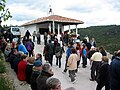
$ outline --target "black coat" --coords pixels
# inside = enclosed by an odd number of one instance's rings
[[[97,78],[97,82],[100,83],[104,83],[109,82],[110,78],[109,71],[109,66],[108,62],[103,62],[99,69],[99,73]]]
[[[111,90],[120,90],[120,56],[119,58],[117,57],[114,59],[113,60],[111,63],[110,68],[110,82]]]
[[[30,79],[32,72],[33,65],[27,64],[25,73],[26,75],[26,81],[29,85],[30,83]]]
[[[33,71],[30,79],[30,85],[32,90],[39,90],[37,89],[37,85],[36,81],[37,77],[41,74],[41,71]]]
[[[36,81],[37,82],[37,86],[38,90],[48,90],[48,88],[46,84],[46,80],[53,75],[50,74],[50,73],[42,71],[41,74],[42,75],[39,75]]]

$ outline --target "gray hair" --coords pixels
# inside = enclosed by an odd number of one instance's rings
[[[48,72],[51,70],[51,66],[50,63],[45,63],[42,68],[43,68],[43,71]]]
[[[61,87],[61,84],[60,80],[56,78],[51,77],[47,79],[46,83],[49,89],[51,89],[56,90],[59,86],[60,85]]]

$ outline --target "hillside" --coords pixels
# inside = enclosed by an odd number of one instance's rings
[[[120,25],[109,25],[107,26],[93,26],[85,28],[80,28],[78,29],[78,33],[79,33],[82,40],[84,36],[87,35],[89,35],[87,36],[91,39],[93,37],[96,39],[97,47],[102,46],[109,52],[112,53],[117,50],[120,49]]]

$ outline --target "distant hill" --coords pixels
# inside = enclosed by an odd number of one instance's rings
[[[87,36],[91,39],[93,36],[95,38],[97,45],[97,47],[102,46],[109,52],[112,53],[117,50],[120,49],[120,25],[110,25],[106,26],[93,26],[85,28],[80,28],[78,29],[78,33],[79,33],[82,40],[84,36],[87,35],[89,35]]]

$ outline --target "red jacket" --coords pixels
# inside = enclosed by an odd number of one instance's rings
[[[19,62],[18,67],[18,79],[21,81],[25,81],[26,80],[25,69],[26,71],[27,62],[23,60]]]

